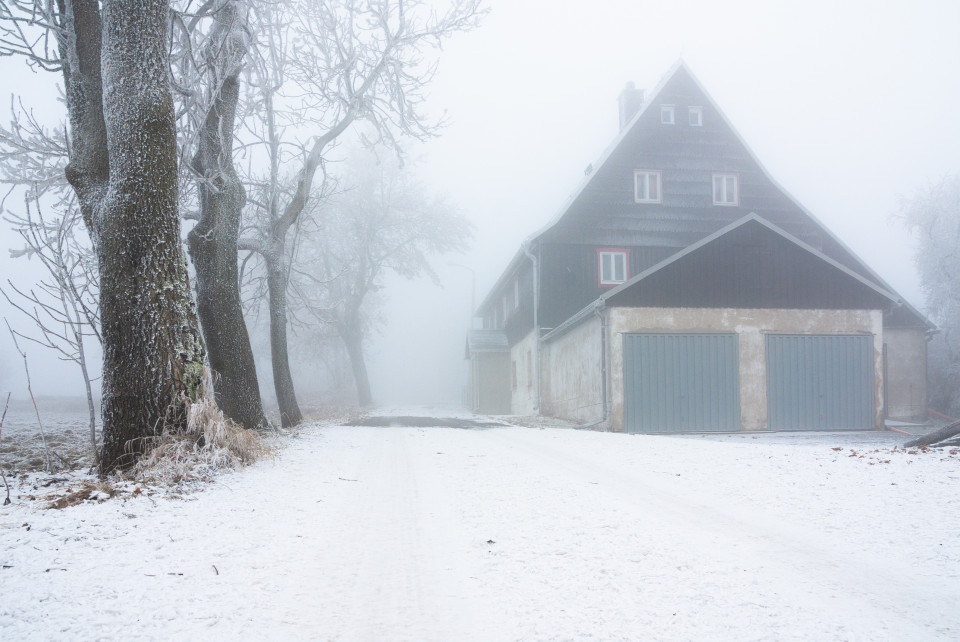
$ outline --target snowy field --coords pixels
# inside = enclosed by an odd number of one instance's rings
[[[92,462],[89,429],[89,415],[84,401],[79,399],[47,397],[38,401],[44,431],[54,464],[58,467],[89,468]],[[36,411],[28,400],[14,400],[11,404],[4,419],[0,439],[0,456],[6,473],[30,470],[42,470],[44,466],[43,440],[38,426]],[[0,396],[0,414],[4,400]]]
[[[277,457],[184,494],[151,491],[59,510],[42,510],[40,502],[21,499],[0,510],[0,638],[7,640],[175,639],[458,640],[960,640],[960,457],[956,450],[891,451],[904,437],[890,433],[685,437],[634,436],[551,428],[346,427],[313,425],[288,439]]]

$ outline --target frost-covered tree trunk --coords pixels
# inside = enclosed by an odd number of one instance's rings
[[[247,428],[254,429],[268,426],[262,407],[256,368],[243,313],[238,280],[238,241],[242,211],[246,198],[245,191],[235,169],[233,159],[234,130],[239,96],[239,77],[246,48],[244,26],[234,1],[224,0],[213,12],[215,24],[207,54],[210,58],[212,103],[199,131],[198,149],[191,163],[199,176],[200,220],[188,236],[188,247],[196,269],[197,307],[211,368],[217,404],[226,416]]]
[[[67,175],[76,192],[97,253],[100,274],[102,335],[104,348],[101,473],[131,466],[153,436],[166,429],[176,430],[185,426],[188,399],[195,396],[201,382],[204,354],[189,288],[188,275],[180,237],[176,135],[168,71],[167,26],[169,8],[166,0],[103,0],[101,15],[97,0],[59,0],[62,40],[61,48],[72,145]]]
[[[283,247],[283,239],[274,239],[271,250],[264,252],[268,288],[270,329],[271,357],[276,396],[281,416],[281,424],[285,427],[298,425],[303,419],[296,397],[289,362],[287,334],[287,286],[289,275],[289,267]]]

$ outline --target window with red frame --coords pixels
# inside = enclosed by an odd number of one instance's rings
[[[617,285],[623,283],[629,278],[628,269],[627,251],[621,250],[598,250],[599,276],[599,282],[600,286]]]

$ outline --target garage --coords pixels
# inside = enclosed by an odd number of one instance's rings
[[[626,431],[636,433],[664,433],[738,430],[740,426],[739,374],[738,361],[738,338],[736,334],[680,334],[638,333],[623,335],[624,377],[624,422]]]
[[[874,337],[869,335],[771,335],[767,337],[768,415],[770,430],[829,430],[874,429]]]

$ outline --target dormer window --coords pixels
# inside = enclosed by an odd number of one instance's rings
[[[701,127],[703,123],[703,108],[699,106],[691,106],[688,113],[689,125],[693,127]]]
[[[635,202],[640,203],[661,203],[661,172],[654,170],[635,170]]]
[[[713,205],[735,206],[739,206],[739,178],[737,174],[713,174]]]
[[[675,106],[673,105],[661,104],[661,123],[671,125],[675,124]]]
[[[601,249],[597,251],[598,257],[598,264],[599,284],[601,287],[606,286],[614,286],[623,283],[629,278],[628,269],[628,251],[619,249]]]

